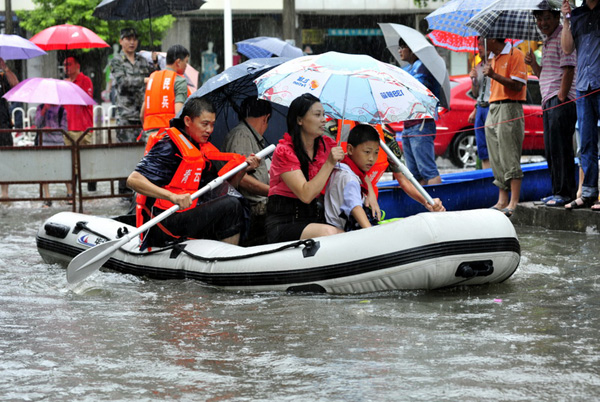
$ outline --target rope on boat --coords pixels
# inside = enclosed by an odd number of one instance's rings
[[[318,242],[312,239],[305,239],[290,244],[284,245],[275,249],[267,250],[251,254],[239,255],[235,256],[219,257],[205,257],[196,255],[186,250],[185,251],[185,246],[181,247],[181,245],[176,245],[173,247],[181,249],[179,251],[189,256],[194,259],[207,262],[226,261],[236,260],[250,258],[270,254],[279,252],[289,248],[297,248],[304,245],[306,249],[310,250],[316,246],[318,247]]]
[[[178,254],[183,253],[193,259],[205,262],[227,261],[245,259],[279,252],[289,248],[297,248],[301,246],[305,247],[304,251],[306,255],[306,250],[318,249],[319,243],[312,239],[305,239],[289,244],[284,245],[277,248],[254,253],[233,256],[211,257],[206,257],[195,254],[185,249],[186,245],[178,243],[162,248],[142,253],[132,251],[121,248],[121,251],[131,255],[142,256],[150,255],[164,252],[169,250],[173,251],[171,257],[175,258]]]
[[[272,249],[254,253],[234,256],[212,257],[206,257],[194,254],[192,252],[185,250],[186,245],[180,243],[189,239],[182,238],[177,243],[158,249],[141,253],[120,248],[121,251],[129,255],[144,256],[163,252],[171,250],[171,257],[175,258],[178,254],[183,253],[193,259],[206,262],[227,261],[245,259],[279,252],[291,248],[296,248],[304,246],[303,253],[305,257],[314,255],[319,247],[319,243],[312,239],[307,239],[301,240]],[[99,237],[104,238],[109,242],[110,238],[88,227],[86,221],[78,221],[75,226],[77,231],[84,230]],[[119,238],[123,236],[120,232]]]

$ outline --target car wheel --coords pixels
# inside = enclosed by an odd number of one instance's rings
[[[469,167],[473,167],[476,165],[477,157],[477,152],[476,141],[474,131],[464,131],[455,136],[452,143],[449,156],[452,163],[459,168]]]

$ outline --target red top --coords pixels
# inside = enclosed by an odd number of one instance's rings
[[[64,105],[64,109],[67,111],[68,129],[70,131],[83,131],[90,127],[93,127],[93,105],[86,106],[74,105]],[[80,72],[73,82],[81,88],[91,97],[93,97],[93,87],[91,79],[82,73]]]
[[[274,152],[270,172],[270,183],[269,196],[274,195],[279,195],[294,198],[298,198],[281,179],[281,174],[287,172],[297,170],[301,170],[300,162],[295,154],[291,136],[286,133],[279,143]],[[322,135],[325,145],[325,149],[320,145],[313,162],[309,164],[309,180],[315,177],[325,163],[329,155],[331,148],[337,146],[336,142],[328,137]]]

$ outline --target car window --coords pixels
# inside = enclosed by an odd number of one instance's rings
[[[535,80],[528,80],[527,89],[527,98],[526,103],[528,104],[541,105],[541,102],[542,98],[539,86],[539,81]]]

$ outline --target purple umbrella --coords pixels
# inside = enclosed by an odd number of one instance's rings
[[[96,103],[91,97],[78,86],[72,82],[49,78],[30,78],[23,81],[6,93],[3,97],[7,100],[13,102],[38,103],[43,103],[57,105],[95,105]]]
[[[46,52],[30,41],[17,35],[0,34],[0,58],[7,60],[19,60],[28,59],[46,54]]]

